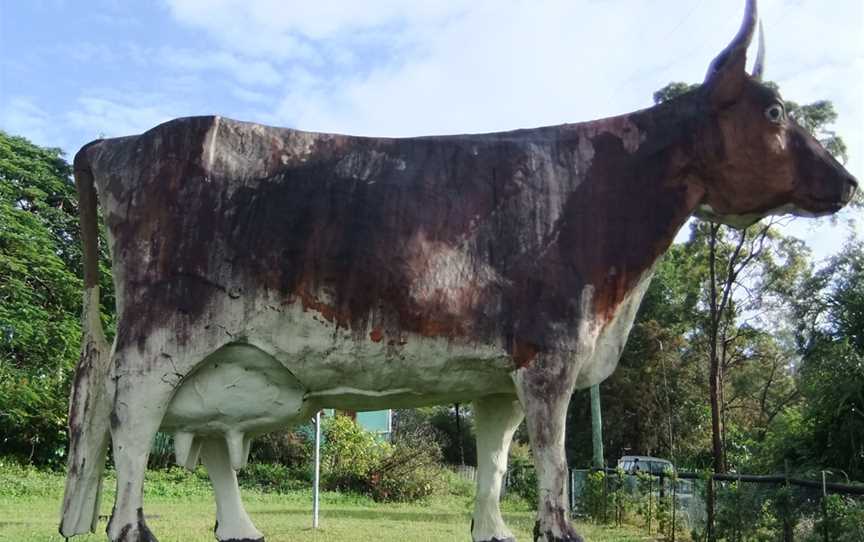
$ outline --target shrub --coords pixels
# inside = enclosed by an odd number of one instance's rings
[[[308,488],[311,482],[310,469],[308,465],[303,467],[295,467],[274,463],[263,463],[251,462],[238,473],[238,480],[241,487],[269,492],[284,493],[295,490]]]
[[[631,500],[626,483],[626,472],[621,468],[616,468],[616,476],[609,478],[611,504],[614,508],[614,518],[616,526],[621,526],[625,520],[631,505]]]
[[[416,433],[401,438],[383,454],[371,471],[368,479],[369,493],[376,501],[412,501],[424,498],[435,493],[445,492],[447,478],[441,463],[441,450],[433,440],[425,438],[423,433]]]
[[[445,491],[448,478],[441,464],[441,450],[436,441],[423,431],[402,436],[393,444],[377,440],[374,435],[363,430],[351,418],[338,416],[324,421],[322,426],[324,441],[322,448],[322,487],[328,490],[354,492],[369,496],[378,501],[411,501],[421,499],[435,493]]]
[[[173,436],[169,434],[160,431],[156,433],[152,444],[150,453],[148,457],[148,468],[153,469],[165,469],[170,468],[175,460]]]
[[[322,420],[322,487],[329,490],[355,492],[368,494],[368,481],[373,470],[388,452],[389,444],[377,441],[372,434],[363,430],[350,417],[336,416]]]
[[[165,469],[147,471],[145,481],[145,497],[165,497],[169,498],[207,496],[212,495],[212,487],[205,469],[199,466],[195,471],[191,472],[182,467],[172,466]],[[114,471],[107,471],[105,485],[113,485],[109,478],[115,477]]]
[[[400,437],[413,434],[419,431],[435,440],[441,450],[444,463],[452,465],[476,465],[476,441],[473,426],[473,416],[470,404],[460,404],[460,413],[458,425],[456,419],[456,410],[454,405],[443,405],[413,409],[397,409],[394,413],[394,434]]]
[[[536,507],[538,500],[537,477],[529,445],[513,442],[510,449],[509,456],[509,467],[507,481],[507,488],[508,494],[513,494],[523,499],[533,507]]]
[[[274,432],[263,435],[255,439],[252,444],[250,454],[250,461],[261,463],[275,463],[295,468],[306,467],[311,464],[313,452],[312,442],[301,430],[295,431]]]
[[[444,468],[441,472],[441,478],[443,485],[443,490],[445,494],[468,499],[468,501],[473,501],[476,486],[475,482],[460,475],[456,472],[448,468]]]
[[[864,501],[857,501],[851,498],[840,495],[828,495],[825,501],[823,512],[813,526],[812,531],[804,537],[805,542],[820,542],[825,539],[837,542],[856,542],[864,540]]]
[[[583,496],[587,514],[594,522],[599,523],[605,522],[608,517],[608,512],[610,508],[608,501],[609,494],[607,484],[608,482],[606,473],[601,470],[589,472],[587,476]]]

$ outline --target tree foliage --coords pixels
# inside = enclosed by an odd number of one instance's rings
[[[794,456],[801,463],[814,469],[829,468],[841,471],[855,479],[864,479],[864,242],[852,238],[839,254],[832,258],[807,281],[800,286],[793,312],[796,324],[795,336],[801,359],[798,383],[803,400],[798,411],[789,417],[799,423],[792,428],[789,445],[776,450],[784,457],[774,457],[775,462]]]
[[[23,139],[0,132],[0,436],[3,451],[39,462],[53,462],[62,453],[65,437],[66,403],[70,373],[78,355],[80,338],[79,313],[81,301],[81,253],[77,221],[77,205],[74,186],[70,179],[71,171],[60,150],[40,148]]]

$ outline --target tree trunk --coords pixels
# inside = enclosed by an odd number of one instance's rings
[[[718,338],[724,303],[718,303],[717,264],[716,247],[721,225],[712,222],[710,226],[709,244],[710,320],[708,332],[710,364],[709,378],[712,427],[712,450],[715,473],[725,473],[726,469],[724,448],[722,438],[723,432],[721,410],[721,399],[722,385],[721,366],[718,349]]]
[[[714,462],[714,471],[717,473],[725,473],[726,469],[724,448],[722,439],[723,427],[721,412],[720,397],[720,390],[722,386],[722,380],[720,374],[719,361],[716,356],[716,353],[712,353],[710,365],[710,395],[712,426],[712,450]]]

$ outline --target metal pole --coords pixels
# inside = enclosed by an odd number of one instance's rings
[[[321,434],[321,418],[319,409],[315,416],[315,434],[314,457],[313,499],[313,529],[317,529],[319,525],[320,495],[320,456]]]
[[[791,495],[789,479],[790,477],[790,473],[789,460],[784,460],[785,474],[785,485],[787,493],[785,499],[782,522],[783,522],[783,542],[793,542],[794,540],[793,528],[790,516],[790,509]]]
[[[605,464],[604,457],[602,430],[602,421],[599,383],[590,387],[592,426],[593,462],[595,468],[603,468]]]
[[[826,472],[824,469],[821,473],[822,479],[822,498],[823,526],[824,524],[823,533],[823,538],[824,542],[829,542],[829,515],[827,499]]]
[[[672,516],[671,521],[671,542],[676,542],[676,522],[677,500],[677,491],[678,479],[676,474],[672,479],[672,491],[671,512]]]
[[[707,479],[707,497],[706,501],[707,515],[707,524],[706,526],[708,542],[716,542],[715,521],[715,500],[714,481],[713,476]]]
[[[608,523],[608,473],[606,472],[604,466],[603,475],[603,521],[604,525]]]
[[[649,470],[648,475],[649,491],[648,498],[649,496],[648,517],[648,534],[651,535],[652,521],[652,516],[653,494],[653,476]]]

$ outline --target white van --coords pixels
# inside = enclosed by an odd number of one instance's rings
[[[650,456],[632,455],[628,455],[620,458],[616,466],[628,474],[635,474],[638,472],[647,472],[658,476],[663,474],[667,471],[674,470],[673,464],[667,460]]]

